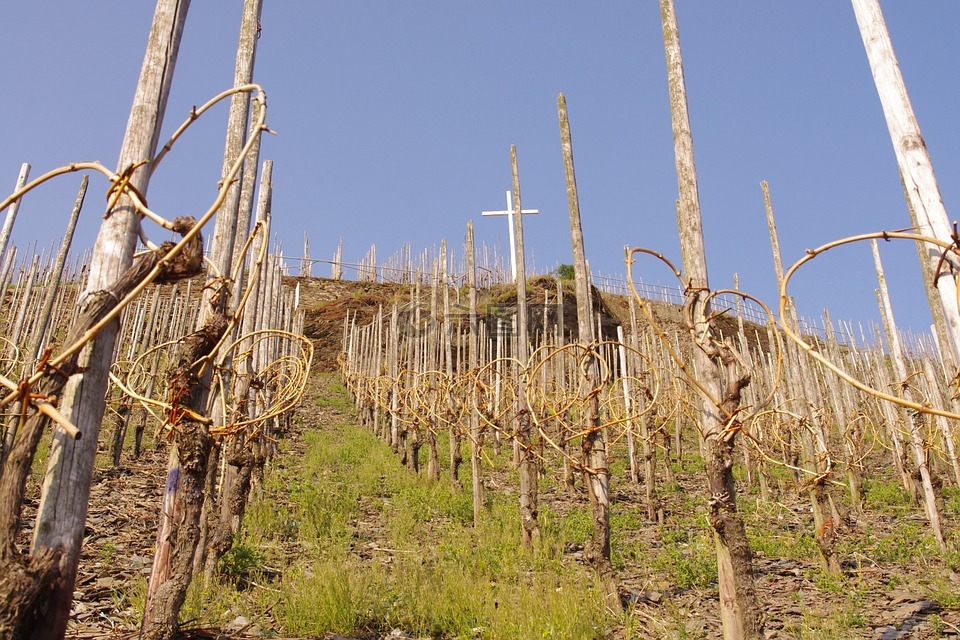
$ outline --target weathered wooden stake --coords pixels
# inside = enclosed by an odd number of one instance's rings
[[[0,257],[5,256],[11,233],[18,213],[21,200],[19,199],[8,208],[5,218],[3,226],[0,230]],[[15,191],[20,190],[27,182],[31,166],[27,163],[23,163],[19,172],[15,187]]]
[[[927,444],[924,434],[924,424],[929,416],[918,413],[911,412],[907,419],[910,436],[909,444],[913,455],[927,516],[936,540],[942,551],[946,549],[946,543],[942,528],[938,502],[940,498],[934,484],[934,479],[927,455]],[[891,360],[896,379],[894,383],[909,400],[918,401],[910,384],[903,350],[893,314],[889,294],[876,240],[871,240],[871,247],[879,284],[878,297]]]
[[[52,551],[61,553],[58,577],[50,590],[43,594],[36,608],[47,613],[30,627],[27,635],[34,640],[59,640],[63,638],[70,611],[85,523],[99,429],[103,417],[110,362],[120,323],[115,321],[105,327],[80,354],[78,371],[66,384],[60,406],[61,413],[77,427],[84,436],[78,441],[59,429],[54,432],[30,556],[42,557]],[[155,154],[184,24],[190,0],[158,0],[143,64],[118,163],[118,171],[124,171],[139,162],[152,160]],[[95,244],[87,286],[79,303],[81,307],[91,300],[92,294],[109,288],[131,265],[140,219],[127,199],[122,196],[102,224]],[[151,167],[141,166],[132,173],[130,185],[141,193],[146,195]]]
[[[587,393],[583,400],[582,450],[585,478],[592,511],[593,533],[584,554],[599,576],[607,605],[611,610],[619,611],[622,607],[610,557],[610,476],[607,457],[607,447],[603,431],[599,427],[599,403],[597,391],[602,388],[599,372],[599,355],[596,351],[591,299],[589,276],[585,254],[575,173],[570,129],[565,96],[558,94],[558,113],[566,186],[575,276],[578,325],[578,342],[588,350],[583,368],[587,381]]]
[[[951,242],[952,230],[934,173],[932,163],[906,89],[879,4],[879,0],[851,0],[885,117],[899,168],[908,206],[916,215],[920,233],[933,236],[943,241]],[[960,311],[957,300],[957,261],[948,255],[939,274],[935,274],[940,300],[952,343],[954,363],[960,362]],[[939,263],[941,248],[928,244],[925,248],[926,260],[921,262],[921,268],[933,272]]]
[[[794,391],[791,395],[800,399],[802,403],[800,412],[803,418],[798,426],[803,456],[803,467],[807,474],[804,483],[808,490],[814,517],[814,529],[824,568],[829,574],[840,575],[840,566],[833,547],[838,523],[831,518],[829,512],[829,496],[826,485],[833,469],[824,466],[825,462],[831,459],[826,450],[826,437],[815,408],[818,401],[818,394],[814,391],[805,354],[790,340],[786,349],[787,373],[788,382]],[[782,282],[784,273],[773,209],[768,184],[765,180],[761,183],[777,281]],[[794,327],[800,325],[793,300],[787,300],[786,310]]]
[[[207,556],[204,569],[205,579],[211,579],[222,556],[231,548],[234,538],[239,532],[248,498],[255,461],[247,443],[247,431],[243,430],[228,437],[223,445],[224,459],[224,468],[219,509],[210,525],[213,530],[209,537]],[[239,419],[255,416],[256,408],[249,398],[250,387],[256,374],[252,352],[241,361],[233,363],[238,375],[233,382],[235,405],[231,409]],[[272,193],[272,161],[266,160],[263,165],[257,210],[257,220],[262,226],[260,234],[253,243],[252,255],[258,257],[269,242],[271,215],[270,209]],[[256,263],[251,265],[258,278],[256,295],[251,295],[243,312],[240,334],[246,336],[263,326],[258,326],[263,312],[260,299],[265,280],[263,273],[266,264]],[[251,345],[249,337],[237,351],[245,352]]]
[[[180,424],[174,425],[161,520],[151,576],[148,585],[141,636],[152,640],[168,640],[176,632],[178,615],[193,575],[194,558],[204,527],[202,520],[204,496],[209,493],[208,465],[217,463],[213,440],[205,423],[187,416]],[[207,358],[228,327],[228,313],[235,308],[236,300],[230,300],[232,287],[225,279],[232,273],[241,187],[240,180],[233,180],[228,186],[226,197],[218,211],[210,248],[210,261],[214,269],[208,274],[198,321],[200,328],[183,339],[180,356],[168,379],[168,393],[193,411],[205,415],[210,415],[212,367],[208,366]],[[236,59],[234,86],[248,85],[252,77],[262,0],[245,0]],[[246,138],[250,99],[246,93],[236,93],[231,100],[221,178],[227,180],[241,154]]]
[[[709,518],[715,533],[721,618],[725,640],[752,640],[763,636],[760,612],[754,585],[752,555],[742,518],[736,509],[736,496],[732,469],[735,430],[727,430],[715,401],[723,397],[729,414],[735,417],[739,403],[739,390],[747,382],[728,376],[726,390],[721,385],[719,362],[722,358],[729,371],[736,371],[736,361],[726,362],[729,353],[708,353],[703,343],[694,347],[698,380],[711,397],[702,396],[701,425],[706,451]],[[681,250],[685,275],[690,290],[707,290],[708,282],[696,175],[677,22],[673,0],[660,0],[679,189],[678,217]],[[706,318],[709,311],[695,301],[693,310],[694,335],[705,336],[710,331]]]
[[[454,379],[453,355],[453,344],[454,328],[451,316],[451,310],[449,278],[449,267],[447,253],[446,241],[443,239],[441,246],[441,283],[443,287],[443,337],[445,368],[448,384]],[[445,403],[448,411],[450,468],[451,478],[454,489],[461,489],[460,469],[462,462],[461,444],[462,434],[462,428],[452,417],[455,413],[457,400],[452,392],[448,392],[448,396]],[[458,360],[458,367],[462,372],[462,360]]]
[[[529,345],[526,291],[526,275],[521,198],[516,146],[512,145],[510,151],[511,160],[516,251],[515,255],[517,300],[516,345],[515,355],[518,366],[515,429],[516,441],[520,449],[520,510],[522,525],[522,541],[525,548],[531,549],[539,544],[540,534],[538,515],[538,463],[533,449],[527,392],[527,381],[525,371],[529,364]]]

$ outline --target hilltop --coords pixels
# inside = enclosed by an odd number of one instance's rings
[[[316,348],[314,366],[316,371],[335,371],[337,354],[341,351],[344,323],[348,313],[360,325],[370,323],[381,308],[388,315],[395,303],[402,311],[410,308],[413,286],[406,284],[336,280],[322,278],[288,277],[285,284],[300,287],[300,302],[305,311],[304,334],[315,342]],[[562,287],[564,330],[571,341],[577,330],[577,313],[573,281],[541,275],[529,279],[527,289],[531,333],[542,331],[545,296],[549,322],[553,323],[558,316],[558,286]],[[617,340],[616,326],[629,327],[631,322],[629,297],[604,292],[593,288],[595,312],[599,315],[605,340]],[[478,313],[481,320],[492,316],[507,319],[516,306],[516,288],[511,285],[497,285],[478,290]],[[648,301],[655,319],[671,332],[678,331],[683,341],[687,340],[679,306],[659,301]],[[717,325],[724,334],[731,335],[737,332],[736,318],[731,312],[717,318]],[[466,288],[455,289],[457,317],[463,321],[466,307]],[[430,305],[429,287],[423,286],[420,299],[421,304]],[[766,348],[766,335],[752,337]],[[645,319],[638,314],[639,327],[645,327]]]

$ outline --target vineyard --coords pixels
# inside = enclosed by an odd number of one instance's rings
[[[265,459],[251,465],[251,497],[236,538],[212,575],[191,585],[180,618],[194,638],[216,629],[231,638],[280,637],[314,638],[332,631],[356,638],[381,637],[395,628],[397,637],[536,637],[579,638],[716,637],[720,634],[713,544],[703,488],[704,459],[696,426],[697,397],[643,319],[638,300],[594,291],[594,318],[607,336],[597,346],[602,376],[596,389],[583,384],[583,348],[559,338],[574,331],[573,282],[540,275],[529,282],[528,302],[550,301],[531,323],[531,366],[527,372],[511,354],[517,338],[506,328],[517,308],[516,294],[505,285],[477,291],[477,329],[484,339],[473,370],[469,366],[469,314],[442,314],[445,298],[454,310],[470,291],[455,288],[284,277],[282,286],[290,303],[298,292],[304,333],[317,347],[302,403],[280,416],[253,451]],[[792,391],[788,365],[773,401],[754,420],[735,462],[737,498],[753,553],[758,598],[764,603],[765,628],[772,637],[945,637],[960,620],[954,587],[960,495],[942,435],[932,423],[924,433],[941,500],[940,512],[950,549],[942,551],[924,514],[918,476],[893,442],[909,443],[911,413],[884,410],[885,403],[863,392],[836,387],[839,413],[825,400],[814,406]],[[128,404],[117,386],[101,434],[70,638],[135,637],[143,612],[167,444],[143,408]],[[574,426],[593,390],[607,450],[609,481],[609,566],[620,603],[611,609],[591,546],[594,527],[582,441]],[[776,348],[763,327],[739,322],[731,309],[721,326],[745,346],[758,380],[744,388],[744,407],[763,399],[776,372]],[[523,543],[520,463],[527,452],[532,460],[536,529],[528,552]],[[683,308],[647,300],[656,323],[684,353],[693,346],[683,328]],[[878,347],[837,348],[853,370],[889,380],[888,361]],[[174,305],[197,293],[199,280],[152,289],[142,304]],[[518,389],[526,382],[530,431],[521,437],[514,422]],[[822,398],[831,398],[829,377],[823,371],[810,375]],[[383,340],[381,376],[363,373],[375,361],[377,333]],[[822,436],[825,455],[808,460],[807,443]],[[396,376],[390,376],[391,334],[400,344]],[[36,498],[27,495],[24,519],[32,519]],[[35,464],[30,486],[40,484],[44,466]],[[818,504],[826,510],[825,526],[817,523]],[[130,309],[131,332],[138,316],[151,317]],[[468,432],[476,415],[477,441]]]
[[[481,314],[450,313],[478,292],[454,287],[411,287],[375,304],[358,304],[344,326],[341,372],[361,419],[410,469],[434,482],[448,482],[471,493],[475,524],[490,516],[487,474],[502,493],[502,473],[512,470],[521,547],[556,550],[557,540],[542,541],[539,486],[545,486],[544,507],[552,529],[557,511],[577,504],[586,529],[576,541],[564,540],[557,558],[576,559],[594,571],[596,596],[610,610],[645,611],[651,603],[645,590],[664,579],[648,568],[620,580],[615,577],[640,558],[656,566],[679,554],[674,594],[716,581],[716,568],[684,564],[694,541],[709,550],[705,530],[714,523],[717,498],[706,494],[698,505],[681,503],[702,489],[706,446],[698,422],[700,395],[688,371],[693,349],[688,308],[592,291],[592,320],[600,338],[588,345],[570,339],[577,313],[572,282],[542,277],[531,280],[526,302],[539,310],[531,315],[528,355],[520,357],[517,294],[504,287],[485,291]],[[918,554],[932,553],[948,567],[935,588],[950,591],[955,574],[952,535],[957,513],[951,505],[958,483],[953,431],[946,418],[900,409],[872,393],[858,390],[806,357],[771,328],[744,322],[729,308],[712,322],[740,354],[723,375],[729,381],[736,366],[750,366],[749,382],[735,382],[742,396],[736,431],[744,444],[730,458],[738,507],[757,521],[745,521],[759,581],[767,586],[756,597],[769,606],[772,585],[794,570],[827,591],[863,583],[863,570],[884,574],[893,567],[867,549],[883,549],[899,536],[886,527],[896,520],[913,532]],[[931,409],[953,394],[942,371],[922,352],[895,363],[879,346],[841,346],[830,326],[820,349],[870,387],[920,399]],[[768,608],[767,629],[793,634],[822,633],[838,623],[836,610],[822,626],[804,617],[775,617]],[[659,637],[675,627],[656,615],[639,626],[636,637]],[[619,519],[656,535],[637,546],[636,530],[611,530]],[[908,386],[890,383],[903,370],[913,371]],[[928,593],[923,606],[938,609],[945,599]],[[917,504],[913,513],[886,511],[895,504]],[[901,565],[888,584],[896,584],[911,570]],[[692,625],[711,638],[720,633],[718,627]],[[809,637],[850,637],[857,632],[847,626],[836,634]],[[881,626],[863,616],[852,616],[863,626]],[[910,562],[927,563],[908,551]],[[679,577],[685,570],[706,575]],[[590,458],[601,445],[604,457]],[[590,359],[598,373],[590,379]]]
[[[509,218],[510,248],[475,244],[472,220],[460,241],[414,253],[409,243],[384,261],[373,246],[359,262],[346,262],[340,240],[328,279],[313,278],[306,237],[297,278],[273,233],[273,161],[260,159],[262,136],[270,133],[266,92],[252,77],[263,2],[245,0],[233,87],[194,107],[163,144],[160,133],[189,1],[159,0],[116,172],[99,162],[69,162],[33,178],[27,163],[0,208],[6,217],[0,236],[0,637],[13,639],[374,638],[608,639],[659,638],[939,638],[960,636],[960,296],[960,237],[950,224],[875,0],[852,0],[895,150],[912,226],[860,233],[808,249],[793,265],[783,263],[769,184],[760,183],[780,297],[774,306],[742,290],[710,287],[674,1],[660,3],[678,187],[679,264],[653,248],[626,244],[623,277],[591,273],[585,245],[566,96],[556,101],[573,261],[542,274],[525,258],[522,200],[517,146],[511,146],[508,210],[482,212]],[[821,256],[857,246],[871,247],[880,323],[802,319],[790,291],[795,275]],[[149,208],[146,195],[152,175],[219,105],[229,110],[222,168],[211,199],[184,216]],[[66,231],[56,251],[25,256],[9,241],[22,201],[83,173]],[[892,242],[916,246],[933,323],[929,336],[899,331],[879,247]],[[89,189],[100,192],[107,204],[94,248],[77,253],[71,243]],[[672,285],[645,284],[641,275],[662,274]]]

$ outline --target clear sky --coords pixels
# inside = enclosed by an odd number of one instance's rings
[[[623,245],[653,247],[680,264],[674,205],[677,191],[658,2],[483,1],[351,2],[344,0],[265,1],[255,76],[268,94],[268,123],[278,134],[265,139],[261,157],[274,160],[274,230],[287,255],[300,256],[306,231],[312,257],[330,259],[341,236],[346,260],[355,261],[375,242],[381,259],[410,241],[414,250],[463,239],[467,220],[474,219],[478,242],[507,244],[505,219],[479,218],[481,210],[502,208],[510,182],[509,147],[518,145],[523,206],[542,213],[524,220],[529,253],[539,272],[572,260],[556,108],[557,92],[567,95],[587,255],[595,272],[623,274]],[[711,284],[729,288],[738,272],[741,288],[775,306],[776,289],[759,182],[769,181],[788,267],[808,248],[852,234],[910,226],[893,153],[851,6],[841,0],[680,2],[678,12]],[[33,175],[72,161],[95,159],[115,165],[154,7],[148,0],[6,2],[0,11],[5,27],[0,43],[0,77],[7,92],[3,105],[0,186],[11,191],[21,162],[33,164]],[[952,219],[960,193],[960,85],[958,81],[960,2],[882,2],[892,40]],[[190,9],[164,128],[169,134],[196,105],[231,85],[242,2],[195,0]],[[226,109],[202,121],[150,183],[149,205],[170,216],[202,212],[213,197],[221,166]],[[815,260],[792,287],[803,314],[816,315],[826,305],[836,319],[876,319],[875,278],[867,245]],[[73,176],[25,199],[13,238],[24,252],[34,240],[45,246],[62,233],[80,178]],[[920,330],[928,325],[915,249],[902,243],[881,247],[900,325]],[[91,247],[102,215],[104,183],[95,177],[74,247]],[[643,261],[635,272],[648,282],[672,282],[661,266]],[[314,275],[330,275],[327,265],[319,265]]]

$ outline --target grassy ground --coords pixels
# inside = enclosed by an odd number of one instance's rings
[[[543,544],[535,554],[522,551],[519,536],[517,499],[505,493],[492,493],[486,517],[474,528],[470,491],[452,489],[449,481],[431,482],[399,465],[391,449],[367,431],[354,426],[349,399],[341,383],[327,379],[328,395],[313,399],[312,413],[323,421],[304,433],[303,457],[281,456],[286,465],[268,476],[264,494],[248,510],[242,542],[225,558],[223,578],[248,589],[248,604],[274,620],[282,634],[314,638],[328,632],[354,636],[397,628],[419,637],[528,639],[533,638],[588,639],[606,636],[625,623],[621,615],[607,612],[589,571],[575,563],[563,563],[564,549],[582,542],[590,524],[582,513],[561,517],[548,509],[543,512]],[[183,617],[223,621],[238,611],[244,598],[225,596],[223,589],[194,586]],[[270,568],[284,567],[282,577],[270,582]]]
[[[692,453],[673,467],[677,481],[660,487],[668,518],[665,525],[647,524],[639,488],[615,480],[611,517],[613,562],[630,602],[625,613],[607,611],[590,571],[582,564],[582,549],[592,527],[584,497],[563,492],[552,469],[541,480],[542,545],[532,554],[520,548],[516,473],[509,470],[507,446],[493,461],[486,515],[473,527],[470,491],[452,488],[448,475],[436,483],[401,466],[388,446],[357,425],[348,393],[331,374],[320,374],[297,417],[297,430],[269,471],[262,492],[248,509],[242,540],[225,559],[218,585],[194,584],[182,617],[219,629],[241,614],[254,621],[261,634],[315,638],[330,633],[376,639],[395,628],[419,638],[571,639],[718,638],[715,554],[699,486],[700,459]],[[845,575],[832,577],[822,572],[803,496],[785,489],[780,502],[762,502],[746,488],[740,501],[757,561],[759,595],[775,638],[871,638],[885,628],[912,628],[911,638],[945,637],[957,623],[960,601],[955,576],[960,567],[960,554],[939,551],[908,495],[893,481],[877,478],[866,485],[868,514],[842,535],[838,544]],[[936,603],[921,616],[899,615],[896,608],[925,598]],[[947,511],[954,523],[960,509],[960,491],[947,490]],[[465,465],[462,481],[469,488],[469,465]],[[789,473],[779,471],[785,488],[790,485]],[[441,434],[440,452],[447,450]]]

